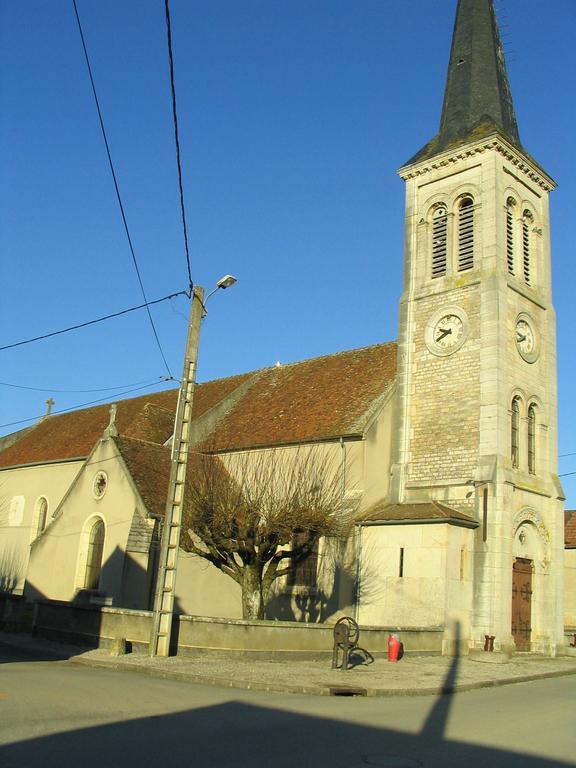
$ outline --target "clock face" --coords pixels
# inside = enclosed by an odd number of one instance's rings
[[[447,351],[458,346],[463,336],[464,328],[462,319],[457,314],[444,314],[435,324],[433,330],[433,342],[440,350]]]
[[[465,343],[468,333],[468,320],[465,311],[457,305],[445,307],[437,312],[429,319],[425,331],[425,343],[431,353],[437,356],[447,356],[458,350]]]
[[[538,356],[538,352],[537,335],[531,322],[526,317],[518,317],[515,327],[515,341],[519,354],[528,362],[534,362]]]

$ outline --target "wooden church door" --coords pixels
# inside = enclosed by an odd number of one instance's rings
[[[532,588],[532,561],[525,558],[516,558],[513,567],[512,594],[512,634],[514,638],[517,650],[525,651],[530,650],[531,632],[531,610]]]

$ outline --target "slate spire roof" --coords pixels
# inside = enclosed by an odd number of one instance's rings
[[[439,134],[410,160],[408,164],[429,158],[444,151],[491,134],[497,131],[518,149],[522,150],[496,17],[492,0],[458,0]]]

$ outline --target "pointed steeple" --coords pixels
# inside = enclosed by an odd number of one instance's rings
[[[516,147],[522,149],[520,141],[496,18],[492,0],[459,0],[456,15],[440,128],[438,135],[408,162],[412,163],[424,159],[498,131]]]

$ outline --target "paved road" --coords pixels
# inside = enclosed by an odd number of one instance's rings
[[[358,768],[375,765],[384,768],[435,768],[439,766],[545,768],[562,765],[576,766],[575,677],[566,677],[441,697],[330,698],[244,692],[147,677],[136,673],[87,668],[64,661],[34,661],[24,653],[0,647],[0,767],[5,768],[45,768],[75,766],[82,768],[193,766],[197,768],[305,768]]]

